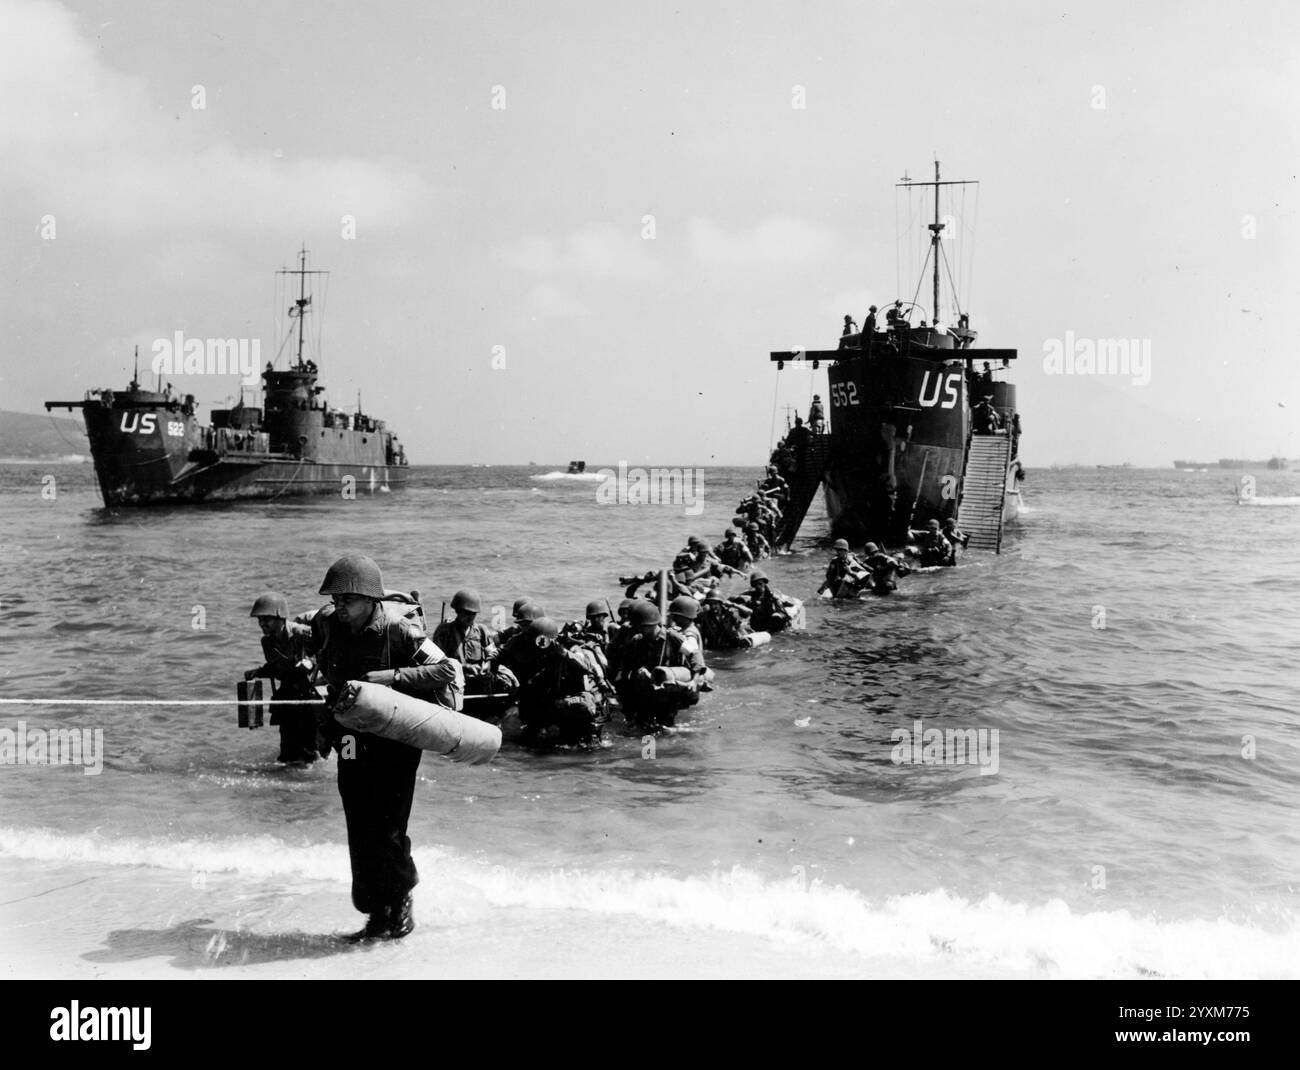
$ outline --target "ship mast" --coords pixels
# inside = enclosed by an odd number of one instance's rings
[[[304,369],[303,351],[305,330],[304,319],[312,300],[306,293],[305,280],[308,275],[327,275],[328,272],[306,270],[306,257],[308,252],[304,245],[300,251],[300,266],[298,270],[283,269],[280,273],[288,275],[298,275],[300,279],[300,294],[290,312],[290,316],[297,316],[299,322],[296,364],[295,369],[300,370]]]
[[[938,244],[941,239],[941,232],[943,228],[939,215],[939,195],[940,163],[936,158],[935,163],[935,181],[934,222],[929,226],[932,232],[933,272],[933,288],[932,325],[937,324],[939,312],[939,249]]]
[[[306,276],[305,263],[306,252],[304,244],[300,253],[300,296],[297,302],[299,324],[297,356],[297,366],[301,369],[303,362],[302,355],[304,340],[304,328],[305,312],[308,301],[305,294],[305,280]],[[936,214],[937,212],[937,189],[936,191]]]
[[[942,233],[946,225],[940,219],[939,186],[978,184],[978,181],[940,181],[940,162],[935,159],[935,178],[933,182],[918,182],[905,178],[896,186],[908,188],[926,186],[934,186],[934,221],[926,226],[931,232],[931,246],[930,255],[933,259],[933,304],[931,312],[931,324],[937,323],[939,314],[940,262],[941,250],[940,245]]]

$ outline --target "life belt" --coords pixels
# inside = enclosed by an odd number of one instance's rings
[[[451,709],[400,693],[382,685],[366,682],[350,681],[343,690],[333,712],[336,720],[345,727],[441,754],[457,762],[480,764],[488,761],[500,750],[502,735],[498,727]]]

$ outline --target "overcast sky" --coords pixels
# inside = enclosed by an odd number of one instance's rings
[[[261,338],[264,357],[275,351],[275,274],[305,241],[314,267],[331,271],[321,358],[331,400],[385,417],[417,463],[617,462],[758,464],[767,456],[774,414],[824,388],[824,372],[775,371],[770,349],[834,347],[843,315],[899,297],[897,223],[909,210],[894,185],[904,174],[980,180],[963,205],[951,254],[965,269],[963,302],[984,345],[1016,349],[1025,462],[1166,465],[1176,457],[1300,455],[1300,318],[1296,170],[1300,152],[1300,5],[1290,2],[898,3],[499,3],[75,2],[0,0],[0,166],[4,343],[0,351],[0,408],[39,412],[43,401],[126,384],[133,346],[172,336]],[[1150,377],[1048,375],[1045,349],[1072,339],[1137,339],[1150,346]],[[237,391],[237,377],[168,377],[207,406]]]

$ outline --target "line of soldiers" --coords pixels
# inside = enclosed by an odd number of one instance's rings
[[[840,538],[833,543],[834,555],[828,563],[824,580],[816,593],[836,598],[856,597],[860,593],[867,590],[880,595],[888,594],[897,589],[897,578],[910,574],[912,569],[898,557],[886,553],[874,542],[867,542],[864,548],[865,560],[853,554],[847,540]]]
[[[703,646],[693,625],[699,603],[682,595],[670,604],[666,627],[656,604],[646,599],[625,598],[618,607],[616,623],[610,603],[603,598],[589,602],[583,619],[561,623],[531,598],[519,598],[512,608],[513,622],[495,636],[474,621],[482,602],[475,591],[459,591],[452,601],[457,619],[438,626],[433,641],[453,656],[459,654],[465,666],[467,694],[513,697],[517,702],[525,745],[591,745],[599,742],[601,726],[610,720],[610,698],[617,695],[627,720],[641,730],[672,725],[679,709],[696,703],[710,676],[703,660]],[[466,645],[467,635],[477,641]]]
[[[670,593],[693,602],[696,607],[704,649],[734,649],[748,644],[746,638],[757,632],[775,633],[789,627],[798,602],[772,587],[766,573],[754,566],[754,557],[747,544],[740,543],[734,528],[727,528],[723,542],[712,550],[698,537],[690,536],[687,547],[675,557],[670,575]],[[722,579],[727,575],[748,576],[749,588],[736,596],[724,596],[720,589]],[[628,590],[629,595],[635,594],[635,586],[654,579],[657,574],[649,573]]]
[[[419,880],[406,833],[422,750],[400,742],[343,727],[332,714],[349,681],[376,684],[453,709],[478,714],[465,703],[516,702],[525,742],[541,744],[597,743],[615,694],[629,723],[646,732],[669,726],[711,686],[712,674],[704,662],[705,628],[720,646],[743,645],[740,637],[755,630],[776,631],[789,625],[792,600],[772,589],[765,573],[753,567],[754,544],[730,528],[715,553],[694,537],[668,581],[677,588],[664,616],[650,597],[637,599],[632,588],[614,613],[607,599],[592,600],[582,620],[560,623],[529,597],[514,602],[512,623],[497,634],[477,621],[483,602],[476,591],[462,588],[451,598],[452,616],[427,635],[419,595],[385,589],[378,565],[369,557],[351,553],[332,564],[319,591],[330,604],[291,618],[287,598],[273,591],[258,596],[249,612],[259,623],[264,664],[245,673],[245,679],[268,678],[273,682],[273,722],[281,728],[280,762],[309,763],[338,752],[338,783],[347,825],[354,906],[368,917],[363,929],[349,938],[358,941],[402,938],[414,929],[411,891]],[[743,575],[748,570],[749,590],[725,599],[716,586],[723,574]]]
[[[834,555],[828,563],[824,580],[817,590],[818,594],[838,598],[855,597],[864,591],[885,596],[898,588],[897,580],[915,571],[900,556],[889,554],[873,542],[865,543],[863,559],[853,554],[847,540],[840,538],[833,543]],[[917,558],[919,567],[950,567],[956,565],[957,549],[968,544],[970,536],[957,528],[955,520],[949,518],[941,522],[932,518],[925,529],[909,531],[916,547],[909,546],[906,553]]]
[[[764,478],[756,484],[755,491],[741,498],[732,524],[745,532],[745,540],[755,561],[771,554],[776,544],[782,520],[789,507],[791,493],[789,485],[774,462],[766,467]]]
[[[584,620],[561,625],[529,598],[516,601],[513,624],[495,635],[476,620],[483,603],[474,590],[459,590],[451,601],[456,615],[426,636],[419,597],[385,589],[377,563],[363,555],[348,555],[333,563],[319,591],[331,604],[290,619],[287,598],[272,591],[257,597],[250,613],[260,625],[265,663],[244,676],[271,679],[281,735],[281,762],[310,762],[338,751],[338,784],[346,819],[354,906],[368,917],[364,928],[348,937],[355,942],[400,938],[414,930],[411,891],[419,881],[406,833],[422,751],[407,744],[343,727],[332,711],[351,680],[376,684],[460,711],[467,697],[490,697],[514,687],[526,739],[546,743],[592,742],[608,713],[608,695],[616,693],[630,722],[645,731],[667,726],[711,684],[696,623],[700,608],[697,600],[679,596],[669,606],[667,627],[652,601],[625,599],[613,625],[608,601],[591,601]],[[319,705],[317,681],[325,685],[325,705]]]

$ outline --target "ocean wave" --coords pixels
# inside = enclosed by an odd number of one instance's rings
[[[582,482],[603,481],[606,477],[599,472],[570,473],[566,472],[553,471],[543,474],[530,476],[531,479],[541,481],[567,481]]]
[[[801,869],[785,880],[769,880],[741,867],[685,877],[618,869],[530,871],[467,860],[441,848],[425,847],[415,853],[427,881],[450,887],[467,886],[495,907],[545,911],[566,910],[635,918],[681,928],[698,928],[767,938],[774,942],[912,962],[919,968],[1019,971],[1047,977],[1126,978],[1300,977],[1300,926],[1287,917],[1280,933],[1221,918],[1171,920],[1137,916],[1125,909],[1076,912],[1060,899],[1024,904],[991,894],[976,902],[941,889],[875,898],[856,890],[807,879]],[[350,877],[343,845],[292,846],[270,837],[223,841],[114,840],[40,830],[0,829],[0,856],[46,861],[236,874],[262,880],[306,878],[346,883]],[[455,914],[457,903],[439,888],[438,908]]]

